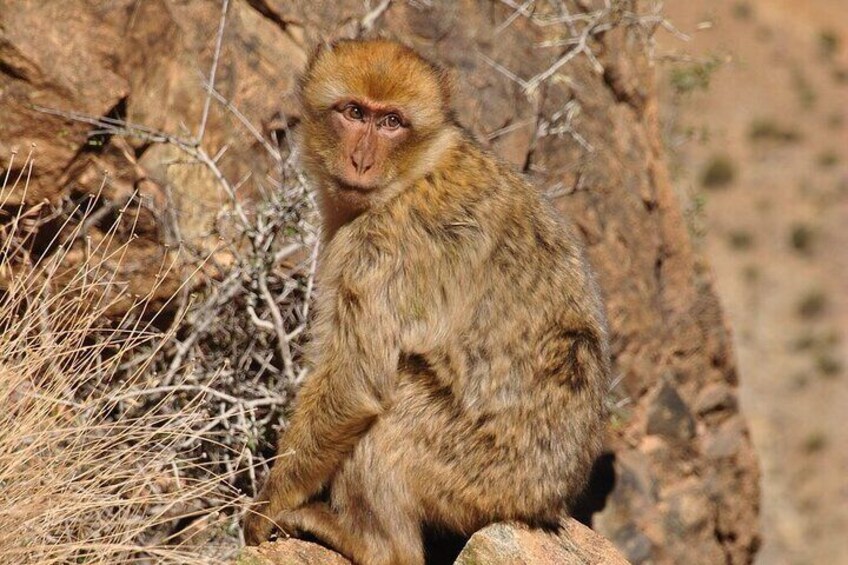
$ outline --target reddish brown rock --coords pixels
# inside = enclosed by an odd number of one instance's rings
[[[628,562],[610,542],[574,520],[567,520],[560,532],[554,533],[531,529],[522,525],[501,523],[489,526],[474,534],[456,560],[456,565],[626,565]]]
[[[610,542],[573,519],[568,519],[558,532],[548,532],[519,524],[501,523],[488,526],[473,535],[455,561],[459,565],[627,565],[627,561]],[[294,539],[286,539],[245,548],[240,555],[236,565],[350,565],[349,561],[334,552],[316,544]]]
[[[351,565],[350,561],[338,554],[320,545],[292,538],[265,543],[256,547],[246,547],[239,556],[236,565]]]

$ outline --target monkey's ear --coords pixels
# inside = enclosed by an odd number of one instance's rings
[[[309,55],[305,65],[302,70],[298,73],[296,83],[296,99],[301,109],[304,105],[303,95],[305,87],[313,73],[318,60],[324,55],[332,51],[332,45],[324,38],[320,38],[309,50]]]
[[[313,46],[309,52],[309,56],[305,66],[300,74],[298,82],[299,84],[299,90],[301,90],[305,82],[311,74],[318,60],[323,56],[331,53],[340,40],[332,40],[323,36]]]

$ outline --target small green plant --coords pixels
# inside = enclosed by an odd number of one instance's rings
[[[795,128],[779,124],[771,118],[759,118],[754,120],[749,128],[749,139],[756,142],[763,141],[772,141],[784,143],[794,143],[801,140],[801,133]]]
[[[829,378],[837,377],[843,370],[843,365],[841,361],[829,351],[822,351],[816,357],[816,368],[822,376]]]
[[[810,109],[814,107],[817,101],[818,97],[812,86],[804,73],[799,69],[797,68],[792,71],[792,80],[800,105],[804,109]]]
[[[809,350],[820,351],[828,351],[837,346],[841,341],[841,334],[836,330],[831,330],[818,334],[812,332],[808,332],[798,337],[793,343],[793,349],[797,351],[805,351]]]
[[[687,227],[692,237],[695,242],[701,242],[707,233],[706,208],[707,197],[704,192],[700,191],[693,194],[691,198],[690,203],[685,212],[686,213]]]
[[[774,31],[770,27],[766,25],[759,25],[755,31],[755,36],[758,41],[763,42],[768,41],[772,39],[774,35]]]
[[[728,244],[732,249],[742,251],[752,248],[754,243],[754,237],[749,231],[742,229],[730,231],[728,237]]]
[[[712,75],[721,65],[721,61],[717,56],[713,56],[704,61],[700,61],[678,66],[672,69],[670,77],[671,85],[678,94],[684,94],[692,92],[696,90],[704,90],[708,89]]]
[[[796,351],[807,351],[816,347],[818,343],[817,336],[810,332],[796,338],[793,343],[792,348]]]
[[[827,127],[832,130],[838,130],[844,128],[844,116],[841,112],[837,111],[828,116],[826,123]]]
[[[818,39],[819,52],[822,57],[828,59],[832,59],[839,49],[841,40],[837,32],[831,29],[826,29],[819,32]]]
[[[812,319],[820,317],[827,309],[828,305],[828,301],[826,295],[820,290],[811,290],[804,295],[798,303],[797,308],[797,312],[800,317],[806,319]]]
[[[825,168],[831,168],[838,164],[839,160],[838,154],[833,150],[826,150],[819,154],[817,158],[817,162],[820,167]]]
[[[793,389],[798,390],[802,390],[806,388],[809,384],[809,379],[808,375],[804,372],[797,372],[790,378],[790,382]]]
[[[814,229],[807,224],[803,223],[796,223],[791,228],[789,240],[792,249],[799,254],[807,256],[812,254],[816,235]]]
[[[804,440],[802,448],[806,453],[811,454],[821,452],[827,445],[827,438],[822,432],[818,431],[810,433]]]
[[[749,2],[745,1],[739,1],[733,4],[732,13],[735,18],[741,20],[749,20],[753,15],[753,11],[752,7]]]
[[[742,274],[743,280],[749,284],[755,284],[760,280],[761,276],[761,272],[758,266],[754,264],[747,264],[742,270]]]
[[[736,166],[729,156],[723,154],[714,155],[708,160],[701,173],[700,178],[702,187],[713,189],[726,187],[734,181],[736,176]]]

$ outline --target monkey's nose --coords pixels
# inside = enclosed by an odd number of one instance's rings
[[[351,162],[358,174],[362,175],[372,168],[374,162],[370,162],[365,158],[360,158],[359,161],[355,155],[351,157]]]

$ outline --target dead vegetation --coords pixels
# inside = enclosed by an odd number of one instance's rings
[[[68,241],[82,242],[93,259],[69,270],[64,259],[78,247],[60,245],[52,255],[39,261],[27,251],[34,219],[21,213],[3,218],[0,269],[4,282],[0,298],[0,489],[0,554],[5,563],[111,563],[134,562],[181,563],[208,562],[216,547],[216,541],[232,526],[239,496],[226,479],[232,479],[207,459],[184,450],[185,444],[213,446],[238,459],[240,454],[217,444],[201,432],[209,422],[202,390],[192,390],[179,400],[173,390],[149,405],[139,402],[137,390],[151,375],[152,361],[172,339],[173,332],[159,330],[144,319],[150,296],[136,298],[126,317],[111,321],[106,315],[115,302],[125,298],[110,266],[79,230],[84,223],[67,233]],[[186,372],[175,372],[175,388],[186,386]],[[126,246],[118,245],[108,259],[119,261]],[[3,184],[26,182],[26,178],[7,179]],[[31,171],[31,159],[22,170]],[[133,407],[145,406],[131,415]]]
[[[0,317],[4,327],[0,343],[0,487],[0,555],[16,562],[206,562],[235,550],[241,509],[268,460],[277,425],[296,385],[305,374],[299,349],[305,333],[316,256],[314,231],[307,220],[312,203],[288,160],[279,157],[279,171],[297,180],[276,183],[248,208],[235,199],[215,224],[219,243],[212,249],[184,244],[163,263],[156,279],[164,282],[176,273],[182,282],[164,303],[154,298],[162,288],[155,283],[147,296],[131,296],[120,275],[124,254],[136,243],[132,234],[134,198],[115,209],[110,231],[98,238],[87,233],[104,213],[96,194],[76,204],[66,200],[61,206],[2,207],[0,263]],[[13,155],[0,196],[26,183],[34,160],[16,168]],[[48,222],[55,231],[50,242],[35,244]],[[126,124],[99,124],[126,130]]]
[[[137,192],[122,201],[110,201],[99,194],[69,195],[60,202],[28,207],[7,204],[8,195],[24,193],[35,163],[31,152],[22,165],[15,154],[0,169],[6,177],[0,187],[0,319],[4,325],[0,345],[0,480],[0,561],[43,563],[181,563],[226,561],[240,545],[239,520],[248,498],[256,491],[257,475],[267,471],[278,426],[293,391],[306,372],[301,362],[317,255],[317,237],[310,221],[313,204],[294,162],[293,150],[284,135],[268,141],[213,88],[224,24],[222,17],[202,122],[194,138],[176,136],[114,118],[62,113],[68,118],[92,125],[91,137],[133,136],[179,148],[189,160],[207,169],[230,200],[201,242],[182,238],[170,204],[155,219],[173,243],[161,253],[161,264],[147,296],[134,295],[124,280],[127,252],[143,244],[134,232],[141,209],[151,212]],[[221,104],[265,149],[272,166],[265,178],[253,180],[256,197],[244,203],[237,193],[249,179],[229,180],[203,144],[206,116],[210,104]]]

